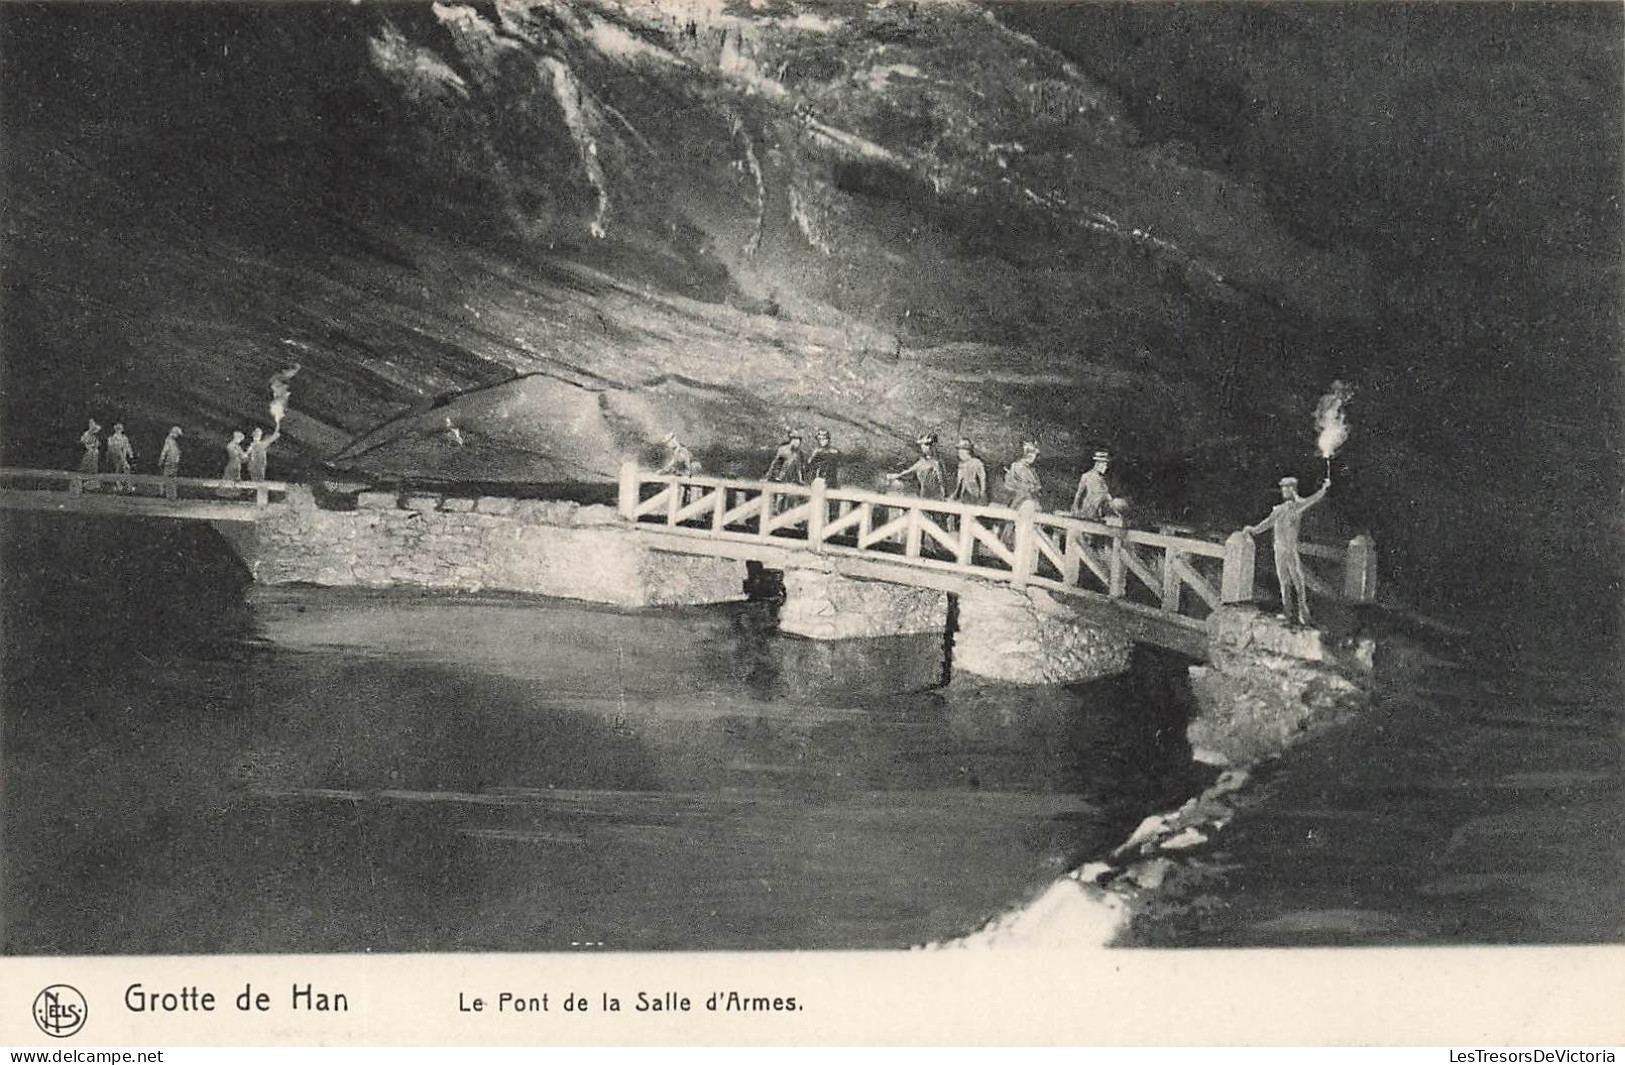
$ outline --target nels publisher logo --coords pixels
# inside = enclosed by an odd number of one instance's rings
[[[60,984],[47,987],[38,994],[33,1004],[33,1017],[38,1027],[48,1035],[65,1039],[75,1034],[83,1027],[88,1015],[88,1006],[82,994],[73,986]]]

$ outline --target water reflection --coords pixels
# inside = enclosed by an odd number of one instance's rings
[[[45,631],[35,668],[6,676],[5,769],[15,786],[6,810],[8,953],[185,951],[550,950],[590,941],[621,949],[896,946],[959,933],[1036,890],[1062,868],[1115,842],[1140,816],[1184,787],[1186,757],[1166,694],[1144,675],[1041,693],[958,685],[939,690],[943,641],[933,636],[830,644],[778,636],[767,604],[636,613],[557,602],[252,589],[243,612],[231,587],[175,582],[130,594],[52,589],[63,610],[152,612],[197,623],[119,628],[104,671],[74,668],[74,632]],[[27,578],[8,566],[8,587]]]

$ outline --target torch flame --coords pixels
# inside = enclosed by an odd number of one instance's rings
[[[302,367],[299,363],[276,374],[270,380],[272,399],[270,405],[270,412],[278,431],[287,411],[289,398],[291,391],[289,383]]]
[[[1322,396],[1317,405],[1315,416],[1318,449],[1321,456],[1329,460],[1345,444],[1350,432],[1350,428],[1345,415],[1345,407],[1355,394],[1354,387],[1342,381],[1334,381],[1329,392]]]

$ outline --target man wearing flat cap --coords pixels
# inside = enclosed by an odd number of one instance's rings
[[[935,452],[936,434],[924,434],[915,441],[920,451],[920,458],[910,467],[900,472],[886,475],[889,483],[914,478],[920,497],[940,500],[945,498],[945,479],[941,462]]]
[[[800,484],[805,484],[805,456],[802,451],[802,433],[799,429],[787,428],[784,431],[784,442],[777,450],[763,479],[769,481]]]
[[[984,463],[976,454],[974,446],[969,439],[961,439],[957,446],[956,484],[951,498],[962,503],[979,505],[987,503],[986,467]]]
[[[1310,625],[1310,614],[1305,582],[1299,550],[1299,532],[1304,513],[1323,499],[1329,490],[1331,479],[1329,469],[1327,479],[1315,494],[1306,498],[1297,493],[1297,477],[1285,476],[1279,482],[1282,501],[1273,507],[1270,515],[1260,523],[1246,527],[1243,531],[1251,535],[1273,529],[1274,560],[1281,593],[1283,619],[1296,616],[1298,623]]]
[[[1113,496],[1106,480],[1110,457],[1108,452],[1103,450],[1094,452],[1092,468],[1082,475],[1072,504],[1072,511],[1079,517],[1093,521],[1099,521],[1107,510],[1116,511],[1122,509],[1123,501]]]

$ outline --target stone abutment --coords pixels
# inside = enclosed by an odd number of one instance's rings
[[[661,552],[638,541],[613,508],[547,500],[521,500],[503,497],[459,498],[424,494],[360,493],[355,510],[320,509],[308,489],[296,487],[289,490],[288,506],[255,526],[252,535],[226,534],[256,582],[275,585],[301,583],[341,587],[413,587],[467,592],[494,591],[518,592],[632,607],[717,603],[744,599],[744,562]]]
[[[1220,764],[1247,765],[1279,754],[1305,734],[1347,718],[1365,704],[1372,684],[1375,644],[1369,637],[1339,641],[1318,629],[1295,625],[1250,605],[1231,605],[1214,612],[1208,622],[1208,663],[1190,667],[1191,686],[1199,709],[1186,734],[1199,760]]]

